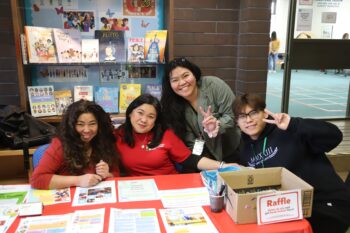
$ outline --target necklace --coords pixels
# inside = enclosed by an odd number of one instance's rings
[[[147,151],[148,147],[148,132],[145,136],[145,137],[141,145],[141,149],[146,149]]]

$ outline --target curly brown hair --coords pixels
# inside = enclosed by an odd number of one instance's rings
[[[58,138],[61,140],[63,148],[65,163],[68,169],[71,174],[82,174],[84,169],[87,167],[90,162],[97,164],[101,159],[110,166],[117,166],[118,164],[119,157],[116,150],[116,139],[114,135],[114,129],[109,114],[104,111],[103,108],[94,102],[85,100],[81,100],[71,104],[64,113],[58,132]],[[84,143],[81,139],[79,134],[76,130],[76,123],[82,113],[91,113],[96,119],[98,127],[96,136],[90,141],[92,152],[90,157],[85,156],[87,152]]]

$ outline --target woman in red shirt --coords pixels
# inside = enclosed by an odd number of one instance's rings
[[[115,176],[119,176],[118,156],[116,151],[115,142],[116,141],[113,132],[113,127],[109,115],[104,111],[102,107],[92,102],[85,100],[81,100],[71,104],[64,113],[63,118],[58,131],[57,137],[53,139],[49,147],[45,152],[37,167],[34,171],[30,182],[33,188],[44,189],[53,189],[64,188],[74,186],[86,187],[95,185],[104,179]]]
[[[194,155],[176,135],[171,129],[167,128],[162,121],[161,108],[159,100],[151,95],[147,94],[143,94],[134,100],[127,109],[126,114],[126,120],[124,124],[120,126],[116,133],[117,139],[117,147],[123,167],[125,168],[126,175],[134,176],[149,175],[160,175],[175,174],[178,172],[174,164],[178,164],[186,168],[205,169],[217,169],[220,167],[225,167],[238,164],[226,164],[204,157]]]

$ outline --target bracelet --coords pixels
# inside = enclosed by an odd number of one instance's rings
[[[221,161],[219,167],[219,169],[224,167],[222,166],[226,163],[223,161]]]

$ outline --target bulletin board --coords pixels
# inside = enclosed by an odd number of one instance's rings
[[[147,31],[154,30],[166,30],[164,27],[164,9],[163,0],[24,0],[25,8],[25,25],[34,26],[66,29],[80,31],[82,39],[94,39],[95,30],[125,30],[125,37],[126,44],[129,37],[145,37]],[[43,64],[31,65],[31,77],[32,85],[54,85],[55,90],[73,89],[74,85],[114,86],[118,86],[122,83],[140,83],[143,87],[147,84],[160,84],[164,71],[164,64],[151,64],[153,65],[123,63],[109,64],[98,63],[96,64],[81,64],[68,65],[57,63],[59,64]],[[64,72],[72,75],[64,79],[51,78],[50,74]],[[111,70],[114,70],[112,78],[102,75]]]

